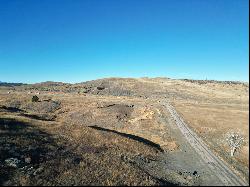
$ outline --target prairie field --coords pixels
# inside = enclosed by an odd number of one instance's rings
[[[141,78],[137,79],[113,78],[108,78],[73,84],[50,82],[29,85],[7,86],[0,86],[0,131],[1,137],[0,184],[5,185],[140,185],[207,185],[213,178],[216,184],[216,177],[209,173],[205,166],[196,162],[199,158],[177,130],[169,112],[164,107],[164,102],[170,102],[179,114],[193,131],[204,140],[208,147],[238,175],[247,180],[249,172],[249,99],[248,95],[249,89],[248,83],[234,82],[182,80],[163,78]],[[240,131],[245,139],[243,146],[231,158],[229,146],[225,142],[225,134],[229,131]],[[35,94],[40,99],[36,102],[32,102],[32,98]],[[17,162],[11,165],[13,159]]]

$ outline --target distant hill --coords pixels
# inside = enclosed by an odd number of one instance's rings
[[[69,83],[48,81],[34,84],[12,83],[0,82],[0,86],[11,88],[18,90],[30,90],[59,92],[70,93],[85,93],[97,95],[129,96],[144,97],[153,97],[158,98],[164,95],[166,97],[172,97],[185,99],[194,97],[195,93],[193,94],[186,92],[179,92],[185,87],[190,87],[190,91],[194,90],[198,86],[202,86],[205,90],[209,90],[213,87],[218,87],[232,89],[239,89],[243,91],[248,91],[249,83],[237,81],[227,81],[205,80],[179,79],[172,79],[164,77],[160,77],[150,78],[146,77],[138,78],[124,78],[112,77],[110,78],[106,78],[71,84]]]
[[[239,84],[244,84],[242,85],[246,84],[245,85],[249,84],[247,82],[237,81],[226,81],[210,80],[201,80],[185,79],[178,79],[181,80],[188,82],[202,84],[214,83],[223,84],[230,84],[228,85],[236,84],[234,85]]]
[[[0,86],[4,86],[8,87],[19,86],[26,85],[28,84],[20,83],[9,83],[0,81]]]
[[[45,81],[47,82],[44,82],[32,84],[34,86],[39,86],[40,87],[44,86],[47,87],[45,86],[49,87],[58,86],[62,86],[71,85],[69,83],[57,82],[49,81]]]

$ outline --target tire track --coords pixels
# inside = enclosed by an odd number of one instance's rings
[[[248,186],[248,183],[247,183],[238,176],[229,168],[215,155],[210,151],[208,147],[201,138],[197,136],[197,134],[192,131],[186,124],[182,118],[180,117],[176,111],[173,106],[168,103],[165,103],[166,108],[167,108],[179,129],[186,139],[195,150],[201,157],[205,163],[212,171],[216,173],[216,174],[223,184],[233,186],[240,186],[245,185],[243,186]]]

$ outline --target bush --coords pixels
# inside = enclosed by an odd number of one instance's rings
[[[36,95],[32,97],[32,102],[38,102],[39,100],[39,99]]]

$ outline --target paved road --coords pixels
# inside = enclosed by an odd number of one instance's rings
[[[197,134],[192,131],[178,114],[172,105],[165,101],[164,106],[167,108],[176,124],[186,139],[195,150],[201,157],[204,162],[218,177],[224,185],[235,186],[248,186],[248,183],[246,182],[238,176],[221,160],[214,154],[210,151],[208,147],[201,138],[197,136]]]

